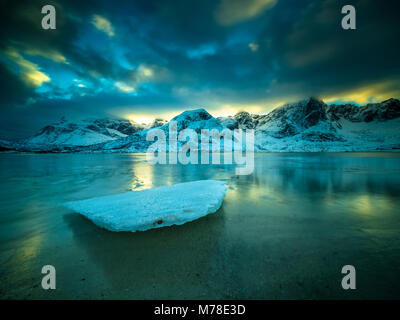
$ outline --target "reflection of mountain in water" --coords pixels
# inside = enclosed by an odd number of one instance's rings
[[[300,154],[279,156],[279,153],[272,156],[256,155],[254,175],[238,177],[238,181],[250,181],[257,186],[275,190],[276,192],[308,197],[316,193],[333,193],[338,194],[359,193],[382,194],[389,196],[398,196],[400,188],[396,175],[386,173],[394,171],[400,173],[399,161],[397,157],[362,154],[312,154],[304,155]]]

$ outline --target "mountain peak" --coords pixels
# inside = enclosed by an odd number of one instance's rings
[[[315,97],[313,96],[311,96],[305,100],[309,103],[324,104],[324,102],[322,100]]]
[[[235,120],[237,121],[239,128],[243,128],[254,129],[256,125],[256,124],[252,116],[248,112],[244,111],[239,111],[234,117]]]
[[[177,116],[172,119],[172,121],[179,121],[186,120],[191,121],[208,120],[212,118],[214,118],[203,108],[198,108],[200,109],[188,110],[183,112]]]
[[[382,104],[391,103],[395,103],[400,104],[400,100],[399,100],[395,98],[390,98],[381,102]]]

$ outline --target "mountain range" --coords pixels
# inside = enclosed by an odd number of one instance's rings
[[[255,152],[330,152],[355,151],[400,151],[400,101],[396,99],[391,99],[378,103],[372,103],[361,107],[350,104],[338,105],[334,104],[328,105],[322,101],[315,98],[309,98],[298,102],[287,104],[277,108],[264,115],[253,114],[243,111],[233,116],[215,118],[204,109],[188,110],[170,120],[177,122],[178,131],[187,128],[193,129],[199,134],[201,129],[255,129]],[[128,120],[111,119],[84,120],[77,122],[73,122],[62,119],[60,121],[42,128],[36,135],[23,141],[15,142],[0,140],[0,151],[41,152],[144,152],[152,142],[146,141],[146,135],[149,130],[157,127],[164,131],[168,137],[169,124],[166,120],[156,119],[149,125],[139,124]]]

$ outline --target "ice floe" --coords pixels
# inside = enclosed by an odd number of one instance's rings
[[[98,197],[84,200],[68,202],[63,205],[81,214],[89,219],[97,225],[111,231],[144,231],[150,229],[174,225],[180,225],[194,220],[216,211],[220,208],[227,189],[224,181],[210,180],[202,180],[198,181],[188,182],[168,186],[164,186],[140,191],[133,191],[114,195]]]

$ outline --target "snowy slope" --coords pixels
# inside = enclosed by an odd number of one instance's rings
[[[400,150],[400,118],[386,121],[358,122],[353,122],[342,118],[338,123],[341,126],[337,130],[349,147],[347,150],[351,151],[380,150]]]

